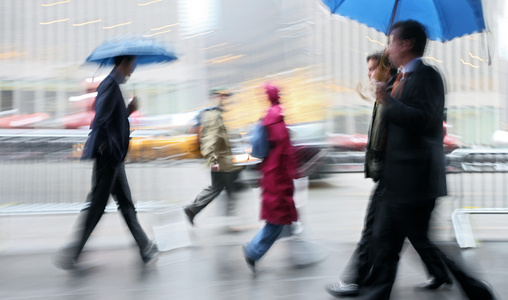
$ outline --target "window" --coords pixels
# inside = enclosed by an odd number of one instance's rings
[[[14,109],[13,104],[13,91],[11,90],[2,90],[1,93],[0,107],[0,111],[5,111]]]

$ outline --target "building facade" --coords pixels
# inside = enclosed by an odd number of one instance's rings
[[[255,89],[261,81],[271,80],[287,82],[287,93],[302,101],[314,101],[321,107],[327,107],[326,117],[330,122],[329,131],[347,133],[365,133],[369,123],[372,103],[360,99],[355,90],[358,83],[367,86],[365,58],[370,52],[383,50],[386,40],[384,35],[356,22],[330,14],[320,0],[266,0],[252,1],[204,0],[194,1],[172,0],[88,0],[5,0],[0,2],[0,64],[0,115],[46,112],[53,118],[60,118],[78,109],[68,98],[85,93],[83,79],[107,74],[109,69],[83,65],[85,59],[97,45],[110,38],[121,36],[142,36],[154,38],[173,48],[180,59],[174,63],[138,68],[125,87],[126,94],[140,97],[143,115],[153,115],[175,113],[196,109],[207,105],[207,89],[219,86],[240,90]],[[430,42],[425,60],[438,68],[446,79],[449,132],[460,135],[469,144],[488,144],[493,131],[506,128],[507,108],[503,82],[505,78],[497,49],[497,33],[503,30],[498,25],[504,3],[499,0],[490,0],[483,3],[491,34],[475,34],[444,43]],[[248,103],[252,94],[247,93],[243,100]]]

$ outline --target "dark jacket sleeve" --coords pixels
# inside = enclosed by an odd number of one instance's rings
[[[110,143],[105,144],[108,139],[108,129],[112,121],[116,97],[119,91],[115,86],[114,81],[107,77],[99,86],[95,106],[96,113],[91,125],[91,131],[83,150],[82,159],[92,159],[96,157],[96,153],[99,152],[100,147],[105,145],[107,149],[107,154],[111,154],[112,146]]]
[[[411,128],[416,131],[425,131],[432,122],[431,121],[442,105],[438,100],[443,98],[442,91],[444,90],[443,86],[443,82],[439,73],[430,67],[426,67],[422,73],[410,79],[420,84],[412,84],[412,90],[410,100],[404,103],[389,96],[388,107],[386,114],[389,121],[395,125],[404,128]]]
[[[107,140],[108,135],[108,129],[110,126],[113,115],[114,110],[114,106],[117,105],[117,99],[120,95],[117,95],[119,91],[117,87],[112,82],[104,87],[103,90],[98,93],[96,104],[96,113],[95,118],[93,122],[93,130],[96,131],[96,144],[98,148],[103,144],[104,140]],[[110,152],[112,145],[107,145]]]

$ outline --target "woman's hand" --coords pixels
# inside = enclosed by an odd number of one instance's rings
[[[380,102],[382,104],[386,104],[388,96],[387,91],[387,86],[386,82],[381,82],[376,80],[372,80],[372,84],[375,88],[375,92],[376,100]]]

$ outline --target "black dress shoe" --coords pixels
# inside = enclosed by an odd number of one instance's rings
[[[155,264],[158,260],[158,248],[155,242],[150,242],[145,248],[143,252],[142,253],[142,259],[145,265],[149,266]]]
[[[195,216],[195,215],[189,208],[185,207],[184,208],[184,212],[186,215],[188,219],[188,220],[193,227],[194,225],[193,220]]]
[[[451,279],[449,278],[443,279],[439,279],[433,278],[415,288],[420,291],[426,291],[435,290],[439,288],[444,285],[452,285],[453,283]]]
[[[349,283],[345,283],[341,281],[336,282],[332,283],[326,285],[325,288],[327,292],[336,297],[353,297],[358,296],[359,292],[359,287],[357,284]]]
[[[246,244],[245,243],[242,247],[242,249],[246,263],[250,270],[254,273],[256,273],[255,265],[255,261],[248,257],[245,250],[246,246]]]
[[[75,270],[77,269],[77,265],[76,258],[77,257],[76,253],[75,248],[71,247],[60,250],[60,251],[57,252],[53,259],[53,262],[56,267],[61,269],[70,271]]]
[[[70,271],[75,270],[77,269],[76,265],[76,261],[70,257],[62,255],[63,254],[59,254],[54,258],[53,262],[56,267],[61,269],[64,270]]]

